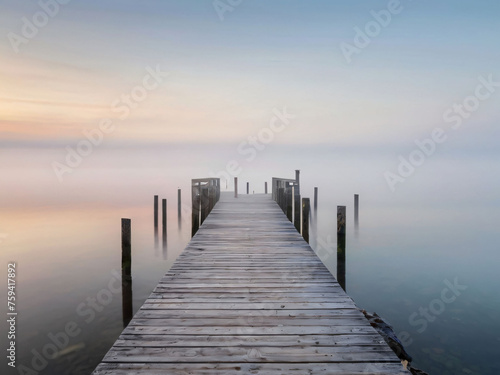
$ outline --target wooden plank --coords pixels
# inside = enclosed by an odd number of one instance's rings
[[[269,375],[367,375],[409,375],[399,363],[382,363],[378,362],[368,363],[338,363],[333,366],[329,363],[299,363],[295,364],[281,363],[242,363],[209,363],[203,364],[189,363],[103,363],[98,366],[94,375],[162,375],[166,374],[175,375],[200,374],[205,375],[226,375],[231,374],[246,375],[250,374]]]

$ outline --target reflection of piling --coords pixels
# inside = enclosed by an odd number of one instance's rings
[[[238,196],[238,178],[236,177],[234,177],[234,195],[235,193],[234,197],[237,198]]]
[[[337,279],[342,288],[346,290],[345,268],[346,258],[345,248],[346,242],[346,206],[337,206]]]
[[[131,220],[126,218],[121,218],[122,242],[122,314],[124,327],[126,327],[132,318],[133,313],[132,296],[132,288],[131,265]]]
[[[309,242],[309,224],[310,204],[310,199],[308,198],[303,198],[302,201],[302,235],[304,239],[308,244]]]
[[[354,219],[356,230],[359,225],[359,196],[360,195],[356,194],[354,196]]]
[[[154,195],[154,227],[157,228],[158,226],[158,195]]]
[[[286,213],[286,215],[290,222],[293,222],[293,201],[292,188],[291,186],[287,186],[285,190]]]
[[[265,184],[265,194],[268,194],[268,186],[266,181]]]

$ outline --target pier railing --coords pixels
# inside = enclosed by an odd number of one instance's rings
[[[192,179],[192,233],[193,237],[199,228],[220,198],[220,178],[203,178],[199,179]]]

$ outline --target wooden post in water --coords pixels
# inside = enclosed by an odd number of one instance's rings
[[[354,217],[355,227],[357,228],[359,224],[359,196],[360,195],[356,194],[354,196]]]
[[[268,194],[268,189],[267,180],[265,183],[265,194]]]
[[[158,195],[154,195],[154,227],[157,228],[158,226]]]
[[[345,235],[346,233],[346,206],[337,206],[337,234],[340,235]]]
[[[131,275],[131,219],[125,218],[121,218],[122,242],[122,274],[129,276]]]
[[[132,318],[133,314],[132,293],[131,261],[131,220],[127,218],[121,218],[122,244],[122,308],[123,327],[126,327]]]
[[[162,199],[162,234],[163,242],[164,246],[166,244],[167,236],[167,199]]]
[[[247,182],[246,186],[247,196],[249,193],[249,182]]]
[[[237,198],[238,196],[238,178],[236,177],[234,177],[234,195],[235,193],[234,197]]]
[[[346,271],[345,269],[346,259],[346,253],[345,249],[346,241],[346,206],[337,206],[337,280],[345,292],[346,290],[346,279],[345,275]]]
[[[181,190],[182,189],[178,188],[178,218],[181,218]]]
[[[290,222],[293,222],[293,201],[292,188],[291,186],[287,186],[285,191],[286,197],[285,202],[286,200],[286,215]]]
[[[302,235],[304,239],[308,244],[309,242],[309,224],[310,204],[310,199],[308,198],[303,198],[302,201]]]
[[[317,210],[318,196],[318,187],[314,187],[314,208],[315,212]]]

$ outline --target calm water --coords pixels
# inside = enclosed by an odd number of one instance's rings
[[[303,195],[312,198],[314,185],[319,187],[319,210],[313,213],[312,245],[335,276],[336,270],[336,205],[346,205],[348,214],[346,288],[359,307],[376,312],[390,322],[406,344],[416,366],[433,374],[497,374],[500,363],[497,353],[500,346],[500,307],[498,265],[500,260],[498,227],[500,202],[498,177],[485,171],[498,170],[499,163],[483,160],[477,155],[465,160],[456,160],[443,154],[434,156],[392,194],[381,174],[396,165],[398,157],[391,155],[354,155],[327,147],[304,147],[298,150],[281,146],[274,146],[260,152],[254,161],[248,162],[236,152],[236,147],[199,146],[193,147],[160,147],[156,149],[114,148],[97,150],[59,184],[50,166],[51,161],[64,159],[63,148],[28,150],[7,148],[1,151],[0,242],[2,265],[2,280],[6,280],[7,263],[14,260],[17,265],[17,364],[36,369],[41,374],[90,374],[123,329],[120,292],[116,292],[116,271],[120,272],[120,217],[132,218],[133,284],[134,312],[138,309],[190,239],[190,209],[183,209],[183,220],[177,221],[177,187],[182,189],[184,203],[190,205],[190,179],[212,175],[224,169],[229,160],[236,159],[242,168],[240,191],[248,180],[252,191],[262,194],[265,180],[270,184],[272,176],[294,178],[294,169],[300,169]],[[165,248],[154,240],[152,206],[154,193],[168,200],[168,240]],[[45,360],[36,353],[51,352],[52,338],[61,338],[69,323],[73,335],[53,359]],[[360,229],[355,234],[352,214],[354,193],[360,193]],[[4,360],[1,366],[13,374],[18,372],[7,367]],[[6,287],[1,287],[1,298],[6,300]],[[6,338],[7,325],[3,323],[1,335]]]

